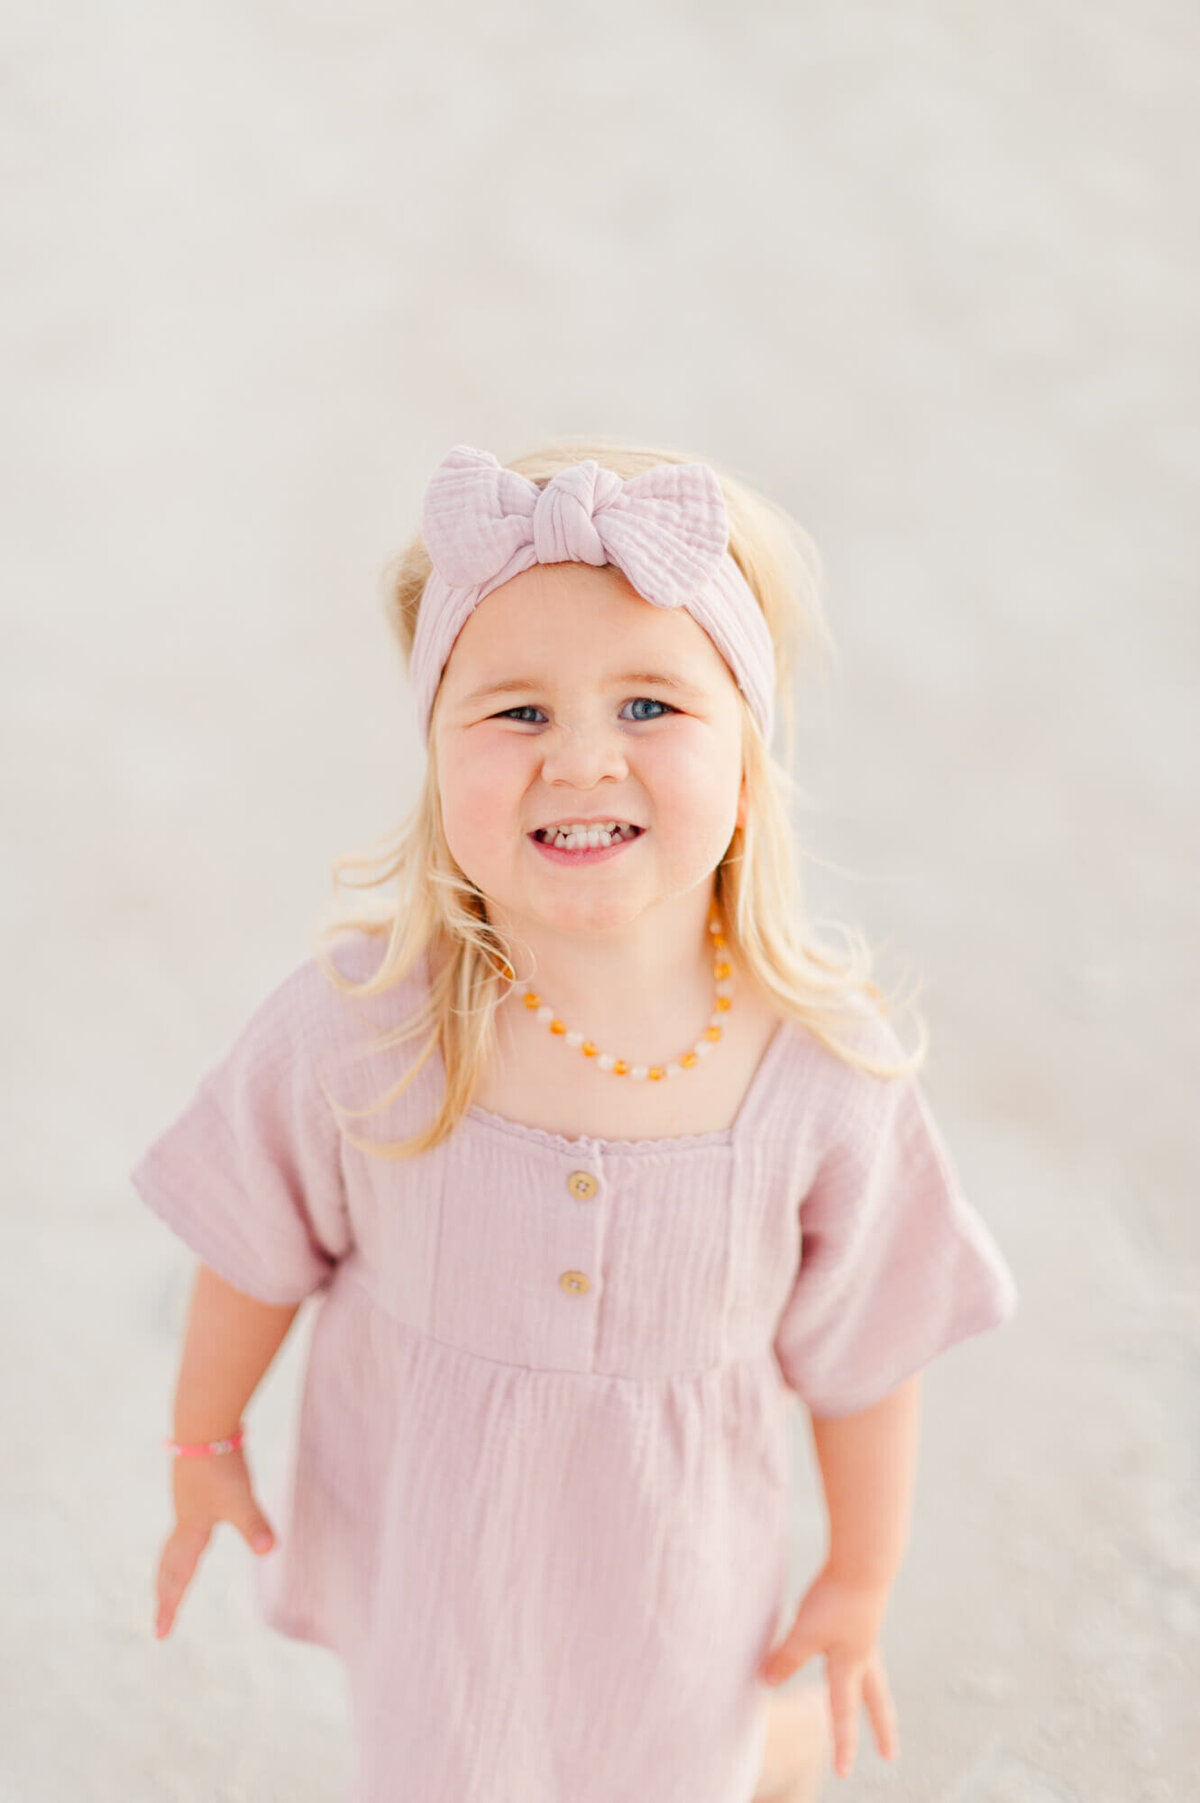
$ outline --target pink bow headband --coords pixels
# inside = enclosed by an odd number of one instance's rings
[[[704,463],[660,464],[627,481],[589,459],[559,472],[542,487],[503,466],[490,454],[460,444],[448,453],[428,483],[422,509],[422,536],[434,567],[422,594],[410,660],[422,739],[427,744],[431,711],[443,671],[457,637],[474,608],[491,591],[537,563],[577,562],[617,566],[644,600],[664,608],[685,607],[715,643],[739,685],[769,746],[773,723],[775,664],[773,644],[763,612],[728,550],[728,521],[723,491],[714,472]]]

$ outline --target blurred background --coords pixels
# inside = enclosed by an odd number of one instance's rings
[[[401,664],[382,617],[382,568],[415,527],[424,480],[457,441],[512,458],[550,436],[595,432],[712,458],[787,507],[817,543],[839,662],[830,680],[800,682],[798,756],[812,909],[870,933],[885,981],[919,979],[933,1043],[924,1083],[970,1195],[1015,1269],[1020,1315],[930,1368],[914,1533],[883,1638],[900,1717],[901,1762],[880,1759],[864,1715],[846,1803],[1171,1803],[1200,1784],[1200,1211],[1196,1210],[1197,361],[1199,14],[1169,0],[756,4],[399,7],[368,1],[44,8],[9,0],[4,23],[5,279],[3,833],[6,983],[3,1562],[0,1790],[5,1798],[323,1803],[339,1796],[351,1764],[345,1683],[332,1654],[270,1633],[254,1616],[245,1543],[222,1528],[167,1642],[152,1639],[152,1572],[169,1523],[165,1433],[193,1258],[136,1200],[126,1173],[268,990],[306,955],[334,859],[392,828],[415,795],[421,761]],[[309,1324],[303,1314],[250,1410],[254,1474],[274,1511]],[[797,1419],[797,1583],[819,1553],[821,1525],[805,1426]]]

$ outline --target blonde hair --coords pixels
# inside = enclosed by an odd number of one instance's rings
[[[561,440],[506,464],[542,487],[556,472],[589,458],[626,479],[660,463],[709,462],[724,490],[730,527],[729,550],[762,607],[776,651],[778,700],[786,732],[786,768],[774,758],[741,694],[746,813],[715,873],[714,900],[725,923],[730,954],[786,1016],[809,1030],[836,1056],[881,1078],[896,1078],[918,1068],[927,1052],[928,1030],[918,1014],[918,1047],[899,1064],[882,1062],[838,1035],[867,1012],[884,1018],[891,1007],[871,977],[872,952],[859,930],[838,925],[846,943],[840,956],[820,941],[804,907],[788,803],[800,793],[790,773],[794,743],[791,678],[796,658],[833,651],[818,591],[819,559],[811,540],[784,511],[706,458],[588,438]],[[359,1149],[388,1158],[413,1157],[449,1138],[471,1103],[494,1043],[496,1009],[515,979],[511,949],[486,914],[484,896],[456,865],[442,828],[434,734],[431,729],[423,786],[415,807],[373,855],[342,855],[332,865],[334,889],[375,890],[395,882],[395,898],[380,904],[355,904],[318,929],[314,952],[327,979],[343,994],[366,1001],[404,981],[424,957],[428,980],[418,1012],[375,1040],[374,1050],[386,1050],[424,1036],[420,1055],[395,1084],[367,1108],[350,1109],[330,1099],[340,1117],[371,1115],[396,1100],[438,1048],[446,1075],[440,1110],[419,1134],[393,1143],[345,1135]],[[387,567],[387,612],[407,666],[430,559],[418,534]],[[366,982],[352,982],[332,962],[330,947],[349,930],[387,937],[382,959]]]

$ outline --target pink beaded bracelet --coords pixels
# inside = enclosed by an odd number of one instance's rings
[[[198,1456],[228,1452],[240,1447],[244,1439],[244,1429],[240,1425],[231,1437],[204,1444],[185,1445],[176,1442],[169,1438],[164,1438],[163,1444],[176,1456]]]

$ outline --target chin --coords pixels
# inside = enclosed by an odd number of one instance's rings
[[[547,925],[562,931],[600,931],[621,927],[636,918],[643,908],[628,898],[579,897],[559,907],[546,907],[536,910],[537,916]]]

